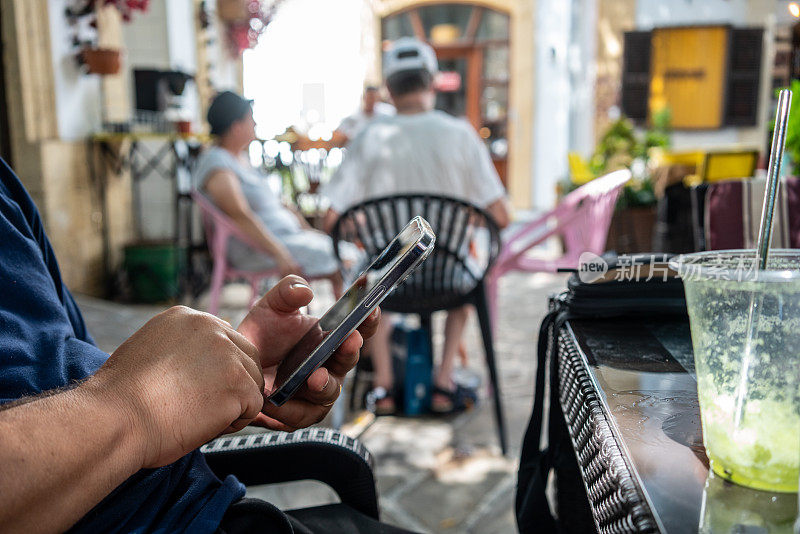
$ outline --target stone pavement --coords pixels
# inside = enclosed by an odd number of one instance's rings
[[[522,436],[526,427],[533,401],[534,358],[538,326],[545,313],[547,295],[564,287],[565,275],[534,274],[514,274],[502,278],[500,290],[500,313],[495,342],[509,438],[510,451],[506,457],[501,456],[494,423],[492,401],[484,394],[479,405],[470,411],[450,418],[424,418],[381,417],[357,436],[374,454],[383,521],[418,532],[499,533],[516,532],[513,508],[517,464]],[[78,301],[98,345],[110,352],[164,306],[121,305],[79,296]],[[248,496],[263,498],[283,508],[301,507],[337,501],[335,494],[321,483],[305,481],[293,483],[248,488]],[[477,324],[473,313],[465,339],[471,367],[486,379],[482,345]],[[220,315],[236,324],[243,315],[247,300],[246,289],[229,285],[224,296],[225,306]],[[314,284],[320,303],[312,306],[312,313],[322,312],[332,300],[328,288]],[[441,345],[442,317],[434,317],[435,346]]]

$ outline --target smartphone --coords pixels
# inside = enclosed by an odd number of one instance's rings
[[[404,281],[432,252],[435,242],[435,236],[428,222],[418,215],[409,222],[372,263],[360,274],[342,297],[318,320],[291,350],[278,366],[275,382],[267,399],[278,407],[291,398],[312,373],[326,361],[349,335],[367,318],[392,290]]]

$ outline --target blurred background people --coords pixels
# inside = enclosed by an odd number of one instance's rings
[[[507,226],[510,220],[509,207],[505,192],[485,146],[469,123],[433,109],[436,96],[432,84],[439,67],[432,47],[412,38],[401,38],[386,52],[384,59],[384,76],[387,88],[397,111],[397,115],[375,118],[348,146],[348,154],[324,191],[331,205],[324,224],[329,230],[340,214],[353,205],[372,197],[406,193],[434,193],[459,198],[486,209],[501,228]],[[468,316],[468,306],[448,311],[442,360],[434,376],[434,392],[431,402],[433,411],[446,413],[457,409],[454,384],[451,377],[460,342]],[[390,347],[391,321],[386,320],[371,344],[375,375],[373,395],[378,413],[394,412],[393,390],[394,384]]]
[[[232,92],[226,91],[219,94],[210,105],[207,116],[212,135],[217,136],[216,143],[199,157],[193,175],[194,187],[209,197],[213,203],[237,224],[244,233],[263,248],[266,253],[257,250],[234,238],[228,248],[228,260],[236,267],[243,270],[261,270],[277,267],[282,275],[301,274],[308,277],[330,279],[336,297],[342,294],[342,280],[330,237],[312,228],[297,211],[284,205],[262,176],[248,161],[245,150],[256,137],[251,102]]]
[[[379,117],[395,115],[396,109],[391,105],[381,101],[379,88],[369,84],[365,89],[362,98],[362,107],[356,112],[344,119],[333,133],[332,142],[333,146],[343,146],[356,137],[367,125],[372,120]]]

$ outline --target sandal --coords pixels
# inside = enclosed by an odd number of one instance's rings
[[[430,409],[434,414],[444,415],[456,413],[456,394],[455,390],[451,391],[434,385],[431,391],[431,400]],[[439,396],[440,400],[437,400],[437,396]],[[441,400],[442,396],[445,400]]]
[[[450,391],[434,385],[432,388],[431,404],[430,408],[433,413],[443,415],[459,413],[471,409],[477,402],[477,395],[475,391],[458,385],[454,390]],[[447,401],[436,401],[436,395],[447,398]]]
[[[377,386],[366,394],[365,402],[368,411],[372,412],[377,416],[381,416],[392,415],[396,413],[396,407],[394,399],[394,393],[393,388],[388,389],[383,387]]]

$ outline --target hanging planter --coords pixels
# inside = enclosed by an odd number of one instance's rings
[[[89,74],[108,75],[118,74],[121,69],[121,51],[113,49],[85,48],[80,52],[80,60],[87,68]]]

